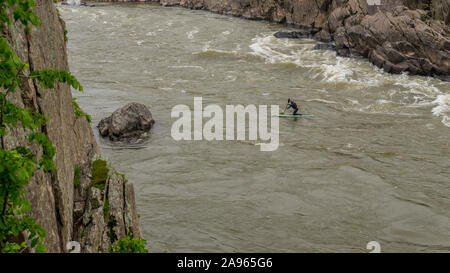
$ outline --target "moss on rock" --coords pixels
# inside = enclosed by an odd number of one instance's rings
[[[91,187],[95,187],[100,189],[103,190],[105,189],[105,185],[108,178],[108,174],[109,170],[107,166],[107,162],[106,161],[101,159],[98,159],[93,162],[91,173],[92,176],[91,181]]]

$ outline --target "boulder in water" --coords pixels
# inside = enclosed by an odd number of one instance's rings
[[[285,32],[279,31],[281,32],[277,32],[273,35],[277,38],[283,38],[300,39],[311,38],[312,36],[312,32],[308,30],[300,30],[302,31]]]
[[[316,44],[313,49],[316,50],[333,50],[333,52],[336,48],[334,44],[328,43],[322,43],[320,44]]]
[[[150,130],[155,122],[149,109],[145,105],[138,103],[130,103],[112,113],[112,115],[101,120],[97,126],[102,137],[109,137],[110,140],[115,141],[127,141],[139,138]]]

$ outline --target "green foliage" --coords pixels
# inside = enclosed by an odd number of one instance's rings
[[[114,228],[117,224],[115,217],[113,215],[109,215],[109,219],[108,224],[109,232],[108,230],[107,234],[109,238],[111,243],[113,243],[117,240],[117,236],[114,230]]]
[[[34,0],[2,0],[0,3],[0,29],[4,28],[3,24],[9,25],[12,23],[7,11],[8,10],[12,11],[13,17],[15,21],[20,21],[25,27],[27,33],[30,29],[28,24],[30,23],[35,26],[39,25],[40,23],[39,17],[33,13],[35,8],[35,4]]]
[[[91,116],[83,111],[80,107],[77,102],[76,103],[77,98],[73,98],[73,104],[76,118],[78,119],[80,117],[84,116],[88,122],[89,123],[93,122]]]
[[[19,244],[15,243],[7,242],[3,245],[3,247],[0,251],[0,253],[21,253],[23,249],[25,249],[27,246],[25,241],[23,241],[23,242]]]
[[[56,169],[55,162],[54,164],[53,158],[55,154],[55,148],[51,143],[44,133],[31,133],[29,136],[29,140],[30,142],[34,142],[42,146],[43,148],[43,155],[41,160],[39,163],[39,167],[44,167],[44,171],[49,172]]]
[[[108,199],[106,199],[103,206],[103,212],[105,217],[107,217],[109,215],[110,209],[110,204]]]
[[[62,17],[60,13],[59,9],[56,9],[56,10],[58,17],[59,21],[60,21],[62,26],[65,26],[65,22]],[[65,28],[64,30],[64,39],[67,43],[68,39],[68,35],[67,37],[68,32]],[[57,0],[53,0],[55,1],[56,4],[57,2]]]
[[[12,127],[16,128],[19,123],[24,127],[32,130],[37,129],[44,125],[46,121],[46,117],[29,109],[21,108],[14,104],[9,101],[10,100],[5,99],[5,94],[0,93],[0,102],[3,106],[3,123],[2,125],[6,132],[6,127]],[[4,136],[5,131],[0,135]]]
[[[29,184],[29,180],[34,174],[34,170],[37,165],[35,158],[30,149],[20,146],[10,150],[0,149],[0,209],[0,252],[6,253],[11,252],[21,252],[27,247],[26,242],[16,243],[7,241],[13,238],[17,238],[21,232],[26,230],[30,233],[27,239],[30,243],[30,248],[39,247],[35,250],[45,250],[42,241],[46,231],[40,226],[36,224],[34,218],[24,215],[26,213],[32,210],[26,197],[25,186]],[[23,215],[18,218],[17,215]]]
[[[66,83],[73,87],[73,88],[83,92],[83,88],[76,78],[69,72],[62,70],[55,70],[45,69],[43,70],[35,70],[30,73],[30,77],[35,78],[39,81],[41,87],[51,89],[55,88],[54,84],[56,80],[57,81],[62,83]]]
[[[91,186],[94,187],[104,190],[105,186],[108,176],[109,169],[107,168],[107,164],[106,160],[98,159],[93,162],[91,173],[92,177],[91,182]]]
[[[421,19],[424,23],[427,19],[427,14],[426,13],[422,13],[421,15]]]
[[[117,172],[118,171],[114,171],[114,174],[121,177],[123,181],[124,184],[128,182],[128,181],[125,176],[125,174]]]
[[[0,208],[2,209],[0,219],[0,252],[6,253],[11,252],[21,252],[27,247],[26,242],[16,243],[7,241],[18,237],[22,231],[27,231],[30,233],[27,239],[30,243],[30,248],[39,247],[35,250],[45,250],[42,241],[46,231],[40,226],[36,224],[34,218],[24,215],[26,213],[32,210],[26,197],[25,186],[29,183],[29,179],[34,175],[34,170],[37,165],[35,158],[30,149],[20,146],[10,150],[0,149]],[[15,215],[23,215],[19,218]]]
[[[2,217],[3,218],[0,225],[0,241],[3,241],[2,247],[0,249],[0,253],[7,253],[11,252],[15,253],[20,252],[27,248],[27,244],[24,240],[20,243],[9,242],[8,239],[14,238],[18,238],[21,232],[27,230],[25,231],[31,232],[27,239],[30,243],[30,247],[32,248],[36,247],[36,252],[45,252],[45,247],[42,243],[43,239],[45,236],[45,230],[41,226],[36,224],[34,218],[27,216],[23,216],[21,219],[12,214],[9,214]]]
[[[30,179],[34,174],[34,170],[36,163],[34,156],[28,148],[22,147],[18,147],[12,150],[8,150],[0,149],[0,181],[1,179],[0,188],[0,197],[1,195],[0,203],[3,210],[1,215],[3,216],[9,212],[13,212],[11,207],[7,204],[12,204],[15,210],[20,210],[21,213],[29,210],[29,205],[27,199],[26,201],[24,186],[28,184]],[[4,197],[8,196],[7,201]]]
[[[81,168],[78,166],[76,166],[74,170],[74,187],[77,188],[80,186],[81,172]]]
[[[22,62],[13,51],[4,37],[0,37],[0,138],[1,142],[0,153],[0,253],[18,253],[23,252],[30,248],[38,252],[47,252],[43,243],[45,231],[40,225],[36,224],[35,219],[27,215],[32,209],[26,196],[25,187],[33,176],[36,169],[42,168],[46,173],[55,169],[53,158],[55,154],[55,148],[44,133],[40,132],[47,121],[46,117],[29,109],[22,108],[8,100],[8,94],[13,93],[20,84],[22,79],[32,79],[38,81],[43,88],[55,88],[55,81],[68,84],[82,92],[82,87],[75,77],[66,71],[45,69],[32,71],[27,74],[29,67],[26,63]],[[11,17],[16,21],[24,24],[27,34],[30,30],[30,25],[38,26],[40,22],[38,16],[33,13],[35,6],[34,0],[0,0],[0,31],[4,31],[6,26],[13,23]],[[23,127],[35,131],[28,136],[28,142],[42,146],[43,155],[38,161],[32,151],[28,148],[20,146],[10,149],[6,148],[4,137],[11,128],[16,128],[19,124]]]
[[[148,249],[145,249],[146,244],[146,240],[138,238],[133,237],[129,235],[125,236],[119,240],[117,240],[114,244],[110,245],[108,251],[111,253],[148,253]]]
[[[25,63],[21,62],[17,55],[13,52],[5,38],[1,37],[0,40],[0,88],[7,90],[14,90],[20,83],[19,73],[24,70],[28,68],[28,67]]]

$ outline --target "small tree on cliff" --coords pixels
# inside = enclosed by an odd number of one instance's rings
[[[37,70],[31,71],[26,63],[20,61],[11,48],[5,38],[0,36],[0,160],[0,253],[29,251],[34,248],[36,252],[45,252],[45,247],[42,243],[46,232],[42,227],[35,223],[35,219],[27,215],[31,208],[25,192],[25,187],[30,181],[36,169],[42,168],[44,172],[50,172],[56,168],[53,159],[55,152],[54,147],[43,132],[43,128],[47,118],[41,114],[25,108],[20,107],[9,100],[8,96],[13,93],[23,79],[31,79],[39,84],[44,88],[53,89],[55,81],[69,84],[74,88],[82,91],[82,86],[69,72],[58,70]],[[0,30],[2,34],[6,27],[14,21],[21,22],[25,27],[26,32],[30,32],[30,25],[39,26],[40,22],[38,16],[33,13],[35,6],[34,0],[0,0]],[[5,136],[10,129],[19,125],[33,132],[28,135],[28,142],[42,146],[42,156],[38,159],[29,148],[22,146],[13,147],[8,149],[5,142]],[[25,234],[26,238],[21,237]]]

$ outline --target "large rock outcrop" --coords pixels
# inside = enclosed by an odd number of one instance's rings
[[[336,1],[324,0],[161,0],[160,3],[165,6],[171,6],[178,5],[193,9],[203,9],[218,13],[236,16],[241,16],[248,19],[268,20],[280,23],[286,23],[292,25],[301,26],[318,27],[323,25],[326,21],[327,15],[326,11],[332,8],[331,5]]]
[[[369,58],[372,63],[388,72],[395,73],[407,72],[414,75],[416,74],[430,76],[446,77],[450,75],[450,28],[442,22],[432,19],[427,11],[419,9],[410,9],[402,4],[376,12],[372,15],[364,9],[354,11],[351,6],[333,11],[330,16],[327,30],[332,33],[336,46],[337,51],[339,55],[348,56],[354,54]]]
[[[138,103],[128,103],[128,104],[114,111],[110,116],[103,119],[99,122],[98,127],[101,136],[106,137],[113,141],[126,141],[139,138],[149,132],[155,122],[149,109],[145,105]]]
[[[101,187],[93,185],[91,179],[81,179],[75,188],[74,213],[74,228],[73,239],[81,244],[84,252],[107,252],[110,244],[126,235],[131,235],[135,237],[142,237],[141,231],[138,222],[138,216],[135,204],[133,185],[126,180],[124,175],[116,172],[109,165],[105,174],[105,180]],[[96,156],[97,160],[105,162]]]
[[[19,88],[7,97],[16,104],[27,107],[50,118],[41,131],[46,134],[56,148],[56,154],[54,160],[56,164],[56,170],[46,174],[38,170],[26,190],[32,209],[31,214],[46,231],[45,243],[48,252],[65,252],[67,242],[77,239],[79,232],[74,207],[78,201],[88,205],[96,197],[88,193],[91,187],[86,187],[90,178],[93,158],[100,153],[90,125],[84,117],[76,118],[73,105],[71,91],[69,85],[56,83],[55,90],[46,90],[30,80],[23,80]],[[33,28],[27,35],[21,23],[16,23],[6,28],[1,35],[6,38],[14,51],[22,61],[28,64],[31,71],[44,68],[69,70],[64,34],[65,26],[56,9],[53,0],[36,0],[36,13],[42,22],[41,26]],[[27,140],[28,131],[20,127],[12,129],[5,137],[6,148],[12,148],[18,145],[29,146],[41,156],[43,151],[35,145],[31,146]],[[132,184],[122,187],[126,194],[121,199],[126,210],[133,209],[133,213],[123,213],[134,220],[132,224],[118,223],[119,228],[133,226],[134,231],[138,229],[137,216],[131,215],[136,214],[132,186]],[[103,240],[104,245],[86,248],[86,244],[81,240],[81,250],[95,252],[104,250],[108,241]],[[78,169],[82,186],[75,191],[73,180]],[[92,223],[98,229],[107,229],[108,222]],[[81,215],[88,209],[86,205],[76,207],[82,210]],[[91,236],[90,232],[85,232],[83,236]],[[104,201],[98,205],[103,208]],[[140,237],[140,232],[136,231],[136,235]]]

